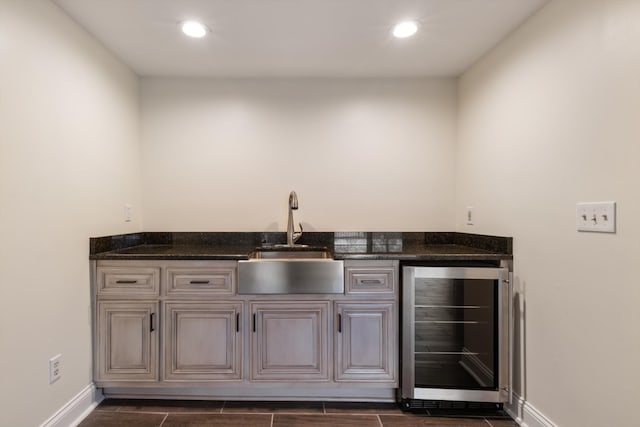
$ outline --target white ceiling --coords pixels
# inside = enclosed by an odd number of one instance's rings
[[[323,76],[386,77],[393,76],[457,76],[549,0],[52,0],[141,76],[214,76],[218,77]],[[205,39],[189,39],[179,31],[178,22],[189,19],[202,20],[211,30]],[[408,39],[395,39],[390,35],[393,24],[402,19],[418,20],[420,29],[416,36]]]

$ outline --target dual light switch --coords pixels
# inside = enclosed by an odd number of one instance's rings
[[[576,223],[578,231],[616,233],[615,218],[616,202],[595,202],[593,203],[578,203],[576,206]]]

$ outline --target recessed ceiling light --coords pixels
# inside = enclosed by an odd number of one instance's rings
[[[181,29],[185,35],[195,38],[199,38],[204,37],[207,33],[207,27],[203,24],[199,22],[195,21],[185,21],[181,23]]]
[[[405,21],[399,23],[394,26],[393,31],[393,35],[398,38],[404,38],[409,37],[413,35],[417,32],[418,26],[415,21]]]

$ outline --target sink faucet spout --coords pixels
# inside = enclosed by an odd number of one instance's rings
[[[289,199],[288,219],[287,234],[287,246],[293,246],[302,235],[303,231],[301,223],[300,225],[299,223],[300,229],[299,233],[294,230],[293,211],[298,209],[298,202],[297,195],[294,190],[290,192]]]

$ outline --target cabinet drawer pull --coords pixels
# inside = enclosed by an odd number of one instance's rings
[[[150,332],[154,332],[155,330],[155,313],[151,313],[150,316]]]
[[[126,280],[122,279],[115,282],[118,284],[133,284],[137,283],[137,280]]]
[[[240,331],[240,327],[239,323],[240,315],[239,313],[236,313],[236,332],[239,332]]]
[[[195,285],[198,284],[208,284],[211,282],[208,280],[191,280],[190,283],[191,284]]]
[[[256,332],[256,315],[254,312],[253,317],[253,332]]]
[[[338,333],[342,333],[342,316],[339,312],[338,315]]]
[[[382,284],[385,282],[381,279],[362,279],[360,282],[363,284],[371,285],[374,284]]]

